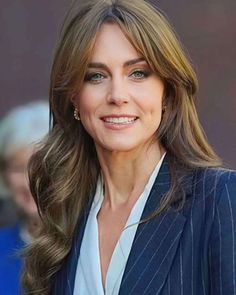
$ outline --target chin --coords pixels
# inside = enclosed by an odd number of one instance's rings
[[[120,142],[115,142],[105,145],[102,146],[102,150],[105,150],[111,152],[116,152],[116,153],[120,152],[122,153],[127,152],[131,152],[136,150],[140,148],[143,145],[137,144],[135,144],[127,141],[125,142],[118,141]]]

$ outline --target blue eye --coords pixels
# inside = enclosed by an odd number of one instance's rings
[[[105,76],[103,74],[99,73],[88,73],[87,75],[86,73],[85,80],[86,81],[95,82],[99,82],[105,78]]]
[[[147,77],[151,74],[147,71],[141,70],[134,70],[136,71],[132,72],[131,76],[135,78],[136,79],[142,79]]]

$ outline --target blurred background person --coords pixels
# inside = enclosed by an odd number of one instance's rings
[[[22,263],[18,253],[20,249],[32,241],[33,238],[37,235],[37,231],[39,227],[39,220],[37,212],[37,208],[31,195],[28,184],[27,175],[27,168],[28,162],[38,143],[47,134],[49,127],[49,113],[48,104],[43,101],[31,103],[17,107],[8,113],[0,122],[0,167],[2,182],[6,188],[1,190],[0,194],[6,195],[7,190],[10,196],[8,205],[4,202],[4,214],[8,219],[8,224],[16,220],[14,214],[10,222],[10,214],[14,212],[12,207],[7,215],[5,211],[9,209],[9,204],[14,203],[17,216],[17,222],[13,225],[7,226],[0,228],[0,295],[12,295],[20,293],[20,285],[19,280]]]
[[[17,222],[17,214],[16,209],[12,201],[13,200],[8,197],[9,193],[2,182],[1,176],[0,179],[0,228],[4,226],[11,225]]]

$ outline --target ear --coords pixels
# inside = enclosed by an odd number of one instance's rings
[[[70,99],[71,103],[73,104],[74,108],[77,108],[78,110],[78,105],[79,97],[78,93],[74,94],[73,94]]]

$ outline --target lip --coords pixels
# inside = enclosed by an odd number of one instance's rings
[[[104,120],[107,118],[119,118],[123,117],[132,118],[138,118],[138,116],[127,114],[111,114],[107,115],[100,117],[103,121]]]
[[[136,123],[138,119],[138,117],[134,115],[126,114],[111,114],[104,116],[100,117],[101,121],[102,120],[105,127],[112,130],[121,130],[133,127]],[[122,122],[115,122],[117,123],[106,121],[106,120],[112,118],[131,118],[135,120],[126,123]]]

